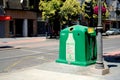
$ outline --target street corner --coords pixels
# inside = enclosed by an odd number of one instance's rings
[[[100,70],[96,69],[95,68],[95,64],[94,64],[87,66],[81,66],[69,64],[59,63],[53,62],[49,62],[51,63],[45,63],[36,67],[36,69],[42,70],[55,72],[62,73],[71,74],[78,75],[82,75],[87,77],[88,76],[92,77],[99,76],[98,78],[102,75],[104,75],[108,72],[105,72],[109,70],[107,69],[108,70],[104,69],[102,73]]]
[[[102,54],[104,55],[102,56],[120,56],[120,49],[119,51],[115,51]]]

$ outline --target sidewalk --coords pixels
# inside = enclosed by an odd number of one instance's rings
[[[110,72],[111,71],[109,74],[103,75],[97,75],[93,73],[92,74],[92,69],[94,65],[86,67],[71,65],[67,64],[57,63],[55,61],[53,62],[45,63],[40,65],[29,68],[16,70],[11,72],[5,73],[1,73],[0,76],[0,80],[120,80],[119,74],[120,74],[119,70],[120,66],[118,66],[118,69],[114,69],[114,72],[111,68]],[[117,70],[118,72],[115,71]]]
[[[43,41],[47,39],[44,37],[22,37],[20,38],[0,38],[0,44],[17,44],[30,42]]]
[[[108,74],[104,75],[99,75],[92,73],[92,69],[94,65],[86,67],[71,65],[67,64],[57,63],[55,61],[53,62],[45,63],[40,65],[29,68],[24,69],[26,68],[20,70],[20,69],[18,70],[6,73],[1,73],[0,76],[0,80],[120,80],[119,74],[120,74],[119,70],[120,66],[118,66],[118,69],[114,69],[114,72],[112,68],[110,71],[112,71]],[[115,71],[117,70],[118,72]]]
[[[61,73],[49,71],[40,70],[34,69],[31,69],[27,70],[23,70],[18,72],[10,73],[12,74],[2,75],[0,78],[0,80],[102,80],[104,79],[100,79],[96,77],[95,79],[95,77],[85,76],[71,74]]]
[[[10,73],[6,73],[0,74],[0,80],[106,80],[102,77],[98,76],[82,75],[81,72],[80,71],[84,72],[85,71],[85,72],[89,69],[87,67],[86,71],[85,68],[86,67],[82,67],[65,64],[61,64],[53,62],[46,64],[30,68],[20,70],[11,72]],[[48,70],[45,70],[46,67]],[[51,67],[49,66],[53,66],[53,68]],[[70,70],[67,72],[65,71]],[[80,70],[81,71],[77,70],[80,69]],[[52,64],[54,65],[49,65]],[[84,71],[83,71],[81,70],[84,70]],[[43,66],[45,67],[42,67]],[[43,68],[45,69],[42,69]],[[79,73],[76,73],[77,72]]]
[[[29,47],[24,45],[25,46],[21,46],[21,44],[27,44],[32,43],[45,41],[47,39],[44,37],[22,37],[20,38],[0,38],[0,50],[1,50],[5,49],[3,50],[10,49],[17,48],[15,49],[23,47]]]

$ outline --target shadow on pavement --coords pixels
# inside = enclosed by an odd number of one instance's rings
[[[108,62],[119,63],[120,63],[120,56],[116,56],[118,55],[114,56],[104,56],[104,60]]]
[[[110,64],[106,66],[110,67],[109,68],[113,67],[117,67],[119,65]]]
[[[13,48],[13,46],[0,46],[0,49],[9,48]]]

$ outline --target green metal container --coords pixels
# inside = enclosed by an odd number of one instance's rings
[[[87,32],[88,28],[85,26],[79,25],[75,25],[64,29],[60,32],[60,38],[59,53],[59,58],[55,61],[61,63],[72,64],[82,66],[86,66],[92,64],[94,64],[96,61],[96,56],[97,58],[96,53],[97,53],[96,50],[97,52],[96,47],[96,35],[95,30],[93,34],[92,32],[91,34]]]

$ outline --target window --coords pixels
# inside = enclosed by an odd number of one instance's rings
[[[3,6],[3,0],[0,0],[0,6]]]
[[[8,0],[8,5],[10,9],[22,9],[22,7],[20,1],[21,0]]]
[[[29,0],[20,0],[20,2],[22,6],[23,9],[29,9]]]
[[[5,0],[0,0],[0,7],[1,5],[4,9],[5,7]]]
[[[29,7],[29,0],[8,0],[7,4],[9,7],[7,8],[12,9],[28,9]]]
[[[38,11],[39,11],[39,1],[41,0],[30,0],[29,2],[31,3],[29,3],[31,10]]]

